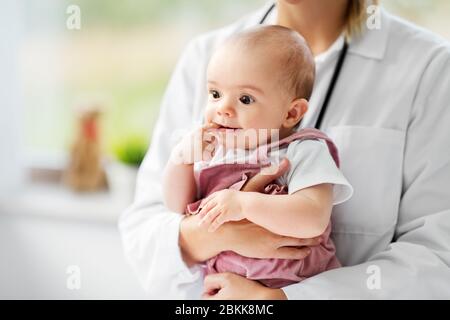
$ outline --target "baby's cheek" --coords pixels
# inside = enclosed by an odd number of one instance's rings
[[[265,126],[264,127],[266,120],[264,119],[264,115],[263,115],[259,113],[253,113],[249,115],[246,115],[245,120],[246,121],[242,121],[243,123],[243,127],[248,129],[253,128],[264,128]]]
[[[250,116],[252,117],[248,117],[248,121],[249,127],[254,128],[269,128],[273,127],[274,123],[277,119],[277,115],[267,110],[262,110],[259,112],[255,113]]]

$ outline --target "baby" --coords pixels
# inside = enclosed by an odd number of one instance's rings
[[[260,259],[244,257],[230,251],[223,252],[205,263],[206,273],[232,272],[260,282],[269,287],[278,288],[301,281],[316,274],[340,266],[335,254],[335,248],[330,238],[330,218],[333,205],[346,201],[352,195],[352,188],[340,171],[337,151],[332,141],[323,133],[314,129],[298,129],[298,125],[308,108],[308,102],[314,85],[315,69],[314,58],[304,39],[296,32],[280,26],[260,26],[233,36],[217,49],[209,63],[207,77],[209,99],[205,112],[205,125],[185,136],[174,148],[164,173],[163,184],[165,203],[169,209],[176,212],[201,215],[201,222],[212,232],[228,221],[248,220],[277,234],[299,238],[311,238],[321,236],[321,244],[311,248],[311,252],[306,258],[297,260],[277,259]],[[258,173],[268,172],[284,157],[288,158],[291,165],[288,171],[276,181],[265,188],[264,193],[240,191],[248,180]]]

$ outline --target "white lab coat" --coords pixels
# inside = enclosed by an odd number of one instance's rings
[[[334,139],[339,149],[343,172],[354,188],[353,198],[333,209],[333,236],[337,249],[337,256],[345,267],[323,273],[283,289],[289,299],[450,298],[450,49],[445,40],[389,14],[383,10],[380,30],[365,31],[364,36],[353,41],[321,128]],[[178,244],[179,224],[182,216],[164,208],[160,178],[173,144],[172,133],[177,130],[187,130],[201,123],[207,96],[205,80],[206,66],[214,48],[230,34],[257,25],[269,5],[226,28],[203,35],[190,43],[178,63],[167,88],[162,104],[159,118],[153,133],[152,144],[139,173],[135,202],[122,216],[119,223],[126,256],[144,286],[153,298],[192,299],[199,298],[202,290],[202,277],[198,266],[188,269],[181,258]],[[336,62],[340,46],[336,46],[319,59],[316,84],[309,111],[303,122],[303,126],[313,125]],[[267,23],[274,20],[276,9],[268,18]]]

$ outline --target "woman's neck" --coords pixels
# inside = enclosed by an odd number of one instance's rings
[[[277,24],[293,29],[300,33],[306,40],[315,56],[325,51],[330,47],[343,31],[346,23],[346,15],[349,0],[303,0],[296,3],[292,0],[290,4],[285,0],[278,0],[277,5],[278,16],[277,17]]]

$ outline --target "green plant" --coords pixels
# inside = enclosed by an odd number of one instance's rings
[[[115,145],[114,150],[115,157],[121,162],[128,165],[139,167],[142,162],[147,151],[148,145],[147,140],[140,137],[131,137],[124,139]]]

